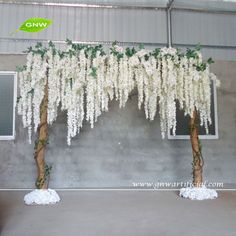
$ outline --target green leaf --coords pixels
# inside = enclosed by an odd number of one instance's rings
[[[67,45],[72,45],[72,40],[71,40],[67,38],[66,41]]]
[[[50,40],[48,44],[49,46],[50,47],[55,48],[55,44]]]
[[[22,65],[24,66],[16,66],[16,70],[17,72],[21,72],[25,70],[26,70],[26,65]]]
[[[145,56],[144,54],[145,61],[148,61],[149,57],[150,56],[146,54]]]
[[[38,32],[42,30],[47,28],[51,23],[52,25],[52,20],[43,18],[29,18],[31,19],[27,19],[20,27],[19,30],[27,32]]]
[[[200,51],[202,47],[201,46],[199,42],[195,47],[196,52],[197,51]]]
[[[214,63],[214,60],[211,58],[210,57],[207,61],[208,64],[210,64]]]
[[[69,79],[70,83],[70,87],[72,91],[73,83],[72,78]]]
[[[30,94],[34,94],[34,89],[32,88],[31,90],[26,93]]]
[[[20,99],[23,97],[19,96],[17,98],[17,104],[18,104],[20,100]]]
[[[91,67],[91,71],[90,76],[94,77],[92,78],[97,78],[97,68],[95,67]]]
[[[132,49],[128,48],[126,48],[126,52],[125,53],[128,57],[132,57],[136,52],[136,49],[135,51],[134,46]]]
[[[205,71],[206,69],[206,63],[200,63],[202,64],[195,65],[197,71]]]
[[[144,49],[144,44],[142,43],[139,44],[139,49],[142,50],[140,49]]]
[[[116,46],[117,45],[117,41],[115,41],[112,43],[112,47]]]
[[[43,46],[41,42],[37,42],[35,46],[35,48],[41,50]]]
[[[152,55],[156,58],[159,56],[160,52],[160,48],[156,48],[152,53]]]
[[[196,58],[197,56],[196,50],[194,50],[187,48],[187,50],[186,55],[188,59],[192,58]]]

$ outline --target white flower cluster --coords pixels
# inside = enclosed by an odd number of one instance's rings
[[[27,60],[26,69],[19,73],[20,81],[20,98],[18,104],[18,113],[22,116],[23,126],[28,128],[29,137],[29,141],[31,144],[32,122],[34,122],[34,131],[36,131],[40,122],[40,106],[44,96],[44,89],[46,82],[47,75],[46,73],[48,66],[48,62],[38,54],[29,53],[27,56]]]
[[[211,102],[211,95],[210,84],[212,79],[219,83],[214,74],[209,71],[209,63],[203,63],[201,55],[199,51],[190,51],[185,54],[180,54],[175,48],[164,48],[152,51],[141,49],[137,51],[126,50],[115,45],[107,56],[101,48],[96,50],[86,47],[75,50],[70,44],[64,54],[62,54],[49,47],[44,54],[29,52],[27,56],[27,63],[24,69],[19,73],[20,81],[20,98],[18,104],[18,112],[22,115],[23,125],[28,128],[30,141],[31,140],[32,125],[35,132],[40,122],[40,106],[45,93],[45,85],[48,84],[48,99],[47,120],[50,125],[56,120],[59,107],[67,112],[67,124],[68,128],[67,141],[69,146],[71,143],[71,138],[78,134],[83,124],[84,119],[90,122],[92,128],[103,111],[108,111],[108,104],[110,100],[115,99],[119,101],[120,107],[124,107],[128,99],[131,92],[136,88],[138,92],[138,104],[139,110],[143,105],[145,113],[147,119],[154,120],[159,105],[159,111],[162,137],[164,138],[167,130],[172,129],[175,135],[176,123],[176,102],[178,101],[181,109],[183,109],[186,115],[192,115],[195,108],[199,111],[201,124],[208,130],[208,126],[211,122],[210,110]]]

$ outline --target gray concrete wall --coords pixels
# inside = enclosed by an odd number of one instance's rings
[[[72,141],[72,146],[68,147],[66,143],[66,133],[65,114],[61,114],[58,120],[50,129],[50,144],[47,151],[47,162],[53,165],[50,186],[54,188],[101,187],[131,187],[133,182],[184,181],[191,180],[191,164],[192,158],[189,140],[161,140],[159,121],[158,117],[154,122],[150,122],[145,119],[143,110],[139,111],[137,107],[137,99],[134,95],[124,109],[119,109],[116,102],[110,103],[110,111],[101,115],[93,130],[87,123],[83,128],[81,134]],[[223,84],[218,92],[219,140],[202,140],[203,152],[205,159],[204,178],[209,181],[236,184],[236,73],[236,62],[218,61],[211,67]],[[36,168],[33,157],[33,144],[29,145],[27,141],[27,131],[22,128],[21,118],[17,114],[16,125],[16,139],[12,141],[0,141],[0,188],[33,188],[36,174]],[[14,70],[16,65],[23,64],[26,56],[0,55],[0,70]]]

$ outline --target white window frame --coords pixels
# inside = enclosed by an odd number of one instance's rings
[[[15,71],[0,71],[0,75],[13,75],[14,77],[14,92],[13,97],[14,95],[13,102],[13,125],[12,123],[13,130],[13,134],[11,135],[0,135],[0,139],[1,141],[4,140],[14,140],[15,138],[15,112],[17,97],[17,72]]]
[[[202,139],[211,139],[216,140],[214,139],[219,139],[218,123],[218,119],[217,102],[217,92],[216,85],[215,81],[211,81],[213,82],[214,100],[214,110],[215,128],[215,134],[213,135],[199,135],[199,138]],[[188,140],[190,139],[190,135],[175,135],[175,136],[171,134],[170,130],[168,130],[168,139],[171,140]]]

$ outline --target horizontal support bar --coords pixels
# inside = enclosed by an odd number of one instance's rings
[[[112,9],[131,9],[150,10],[165,10],[166,8],[167,7],[159,6],[151,6],[133,5],[114,5],[96,4],[90,4],[72,3],[66,3],[46,2],[40,2],[34,1],[36,2],[18,1],[8,1],[0,0],[0,4],[10,4],[23,5],[50,6],[69,7],[88,8],[93,8]]]
[[[16,38],[0,38],[0,41],[3,42],[13,42],[20,43],[18,42],[35,43],[40,42],[44,43],[48,43],[50,41],[57,44],[66,44],[66,42],[62,40],[56,40],[36,39]],[[117,45],[124,46],[138,46],[141,44],[148,47],[165,47],[168,45],[164,43],[156,43],[136,42],[121,42],[117,41]],[[107,45],[111,45],[115,42],[111,41],[72,41],[73,43],[78,44],[99,45],[97,44]],[[236,50],[236,46],[218,45],[210,45],[205,44],[201,45],[202,48],[217,49]],[[182,43],[184,44],[177,43],[173,43],[173,47],[189,47],[191,48],[196,46],[196,44],[190,44]]]
[[[236,11],[230,10],[231,11],[226,10],[222,10],[210,9],[192,8],[188,7],[184,8],[186,7],[172,7],[172,10],[177,11],[193,12],[202,13],[218,14],[231,15],[236,15]]]
[[[203,48],[216,49],[223,49],[232,50],[236,50],[236,46],[234,46],[228,45],[230,46],[224,45],[213,45],[201,44],[199,45]],[[182,43],[184,44],[177,43],[173,43],[173,47],[194,47],[197,45],[195,44],[190,44]]]
[[[36,39],[17,38],[0,38],[0,41],[5,42],[33,42],[37,43],[38,42],[47,43],[50,41],[52,41],[54,43],[62,44],[66,44],[66,42],[62,40],[54,40]],[[138,46],[141,44],[145,46],[149,46],[153,47],[158,46],[166,46],[166,44],[164,43],[155,43],[137,42],[121,42],[117,41],[117,45],[121,45]],[[73,43],[78,44],[83,44],[96,45],[100,44],[105,45],[111,45],[115,42],[113,41],[72,41]]]

